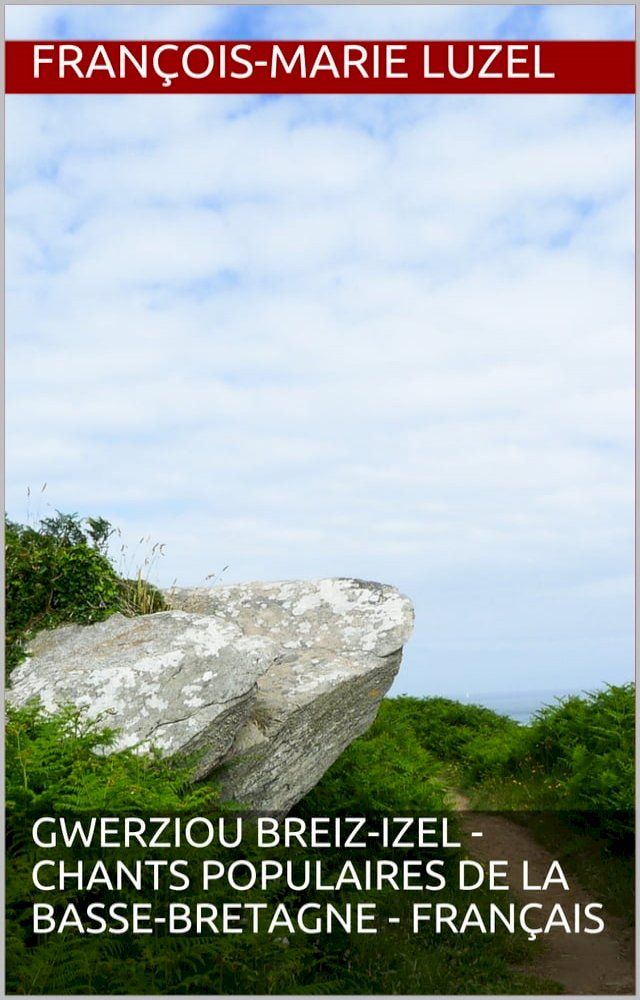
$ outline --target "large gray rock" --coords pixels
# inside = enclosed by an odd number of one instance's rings
[[[166,753],[205,751],[199,763],[198,777],[209,773],[226,753],[249,714],[255,695],[257,681],[277,654],[272,644],[262,636],[244,636],[237,626],[214,617],[171,611],[129,619],[117,613],[102,623],[86,626],[73,625],[39,633],[29,647],[30,657],[13,671],[8,699],[17,706],[39,697],[46,711],[73,704],[120,731],[114,748],[156,746]]]
[[[328,579],[310,582],[260,583],[209,589],[174,589],[165,594],[172,606],[235,624],[246,637],[268,636],[279,648],[279,654],[257,683],[257,695],[249,717],[237,734],[220,777],[227,796],[258,809],[286,813],[317,781],[352,740],[367,730],[376,716],[379,705],[399,669],[403,647],[413,628],[413,611],[409,601],[392,587],[350,579]]]
[[[203,753],[197,776],[204,777],[214,769],[228,798],[262,811],[285,812],[313,786],[349,743],[369,727],[399,667],[403,646],[413,627],[411,603],[392,587],[349,579],[330,579],[311,582],[259,583],[209,589],[173,589],[166,594],[174,610],[131,619],[116,615],[97,625],[66,627],[39,634],[30,646],[31,657],[13,671],[8,699],[19,706],[38,696],[49,711],[72,702],[120,731],[116,748],[157,746],[167,754],[196,751]]]

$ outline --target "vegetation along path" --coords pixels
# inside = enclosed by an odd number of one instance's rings
[[[272,995],[539,996],[544,988],[576,994],[629,994],[633,987],[631,951],[634,914],[635,688],[627,683],[569,697],[543,707],[524,725],[484,707],[445,698],[400,696],[384,699],[373,725],[345,751],[295,809],[302,817],[350,815],[433,816],[450,811],[451,786],[467,791],[475,812],[461,795],[456,799],[469,850],[481,860],[506,858],[515,868],[526,857],[539,881],[557,856],[572,889],[546,896],[549,907],[560,897],[569,916],[572,905],[601,900],[606,909],[606,933],[584,937],[557,932],[531,948],[523,935],[439,934],[428,923],[417,937],[406,921],[372,943],[368,936],[294,936],[286,949],[272,936],[197,936],[172,942],[165,936],[124,935],[118,939],[117,962],[109,935],[32,935],[30,916],[33,899],[31,848],[25,834],[36,815],[76,811],[88,814],[135,812],[188,817],[219,810],[219,793],[215,781],[193,786],[189,767],[128,750],[106,754],[116,736],[72,710],[49,714],[34,706],[8,710],[6,783],[7,821],[7,992],[12,995]],[[157,546],[139,573],[119,571],[108,556],[111,527],[104,519],[59,513],[34,525],[6,524],[6,660],[9,670],[22,662],[31,636],[45,627],[102,621],[117,611],[130,616],[164,609],[163,596],[146,581]],[[223,882],[203,894],[194,886],[192,901],[226,902]],[[345,855],[339,849],[322,854],[328,872],[341,870]],[[85,907],[83,893],[70,885],[59,901]],[[393,889],[381,893],[381,907],[392,912],[399,902]],[[452,904],[468,906],[469,894],[452,886]],[[122,889],[129,905],[141,900],[134,885]],[[475,898],[481,910],[491,897],[482,887]],[[281,899],[275,885],[264,900],[273,905]],[[110,904],[110,892],[96,888],[98,901]],[[349,903],[354,896],[347,887],[335,900]],[[262,854],[248,843],[248,857],[258,863]],[[527,828],[513,821],[527,812]],[[301,861],[307,856],[302,848],[290,856]],[[299,901],[317,901],[311,891]],[[483,839],[470,837],[480,826]]]
[[[634,996],[634,968],[631,932],[619,918],[604,914],[605,930],[597,935],[576,934],[568,935],[559,927],[544,937],[545,947],[527,972],[559,983],[566,993],[580,995],[614,994]],[[469,801],[462,793],[455,791],[450,795],[460,813],[461,824],[470,851],[482,862],[492,859],[508,860],[510,870],[520,871],[524,860],[528,861],[531,883],[542,884],[553,859],[552,854],[540,845],[526,828],[502,815],[469,811]],[[545,910],[549,910],[555,903],[562,903],[567,913],[571,913],[575,904],[585,905],[594,900],[569,876],[569,891],[558,885],[550,886],[544,894]],[[483,838],[471,837],[472,831],[482,830]],[[524,892],[515,887],[515,894],[523,896]]]

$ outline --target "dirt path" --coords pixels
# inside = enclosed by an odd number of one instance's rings
[[[566,993],[578,995],[634,995],[633,935],[619,918],[604,914],[605,930],[598,935],[568,934],[559,927],[544,937],[545,946],[542,953],[526,971],[561,984]],[[528,861],[531,883],[542,884],[553,859],[552,855],[538,843],[527,829],[499,814],[469,812],[469,801],[458,792],[452,792],[451,798],[461,815],[461,821],[469,850],[480,861],[495,859],[508,860],[511,871],[521,871],[523,859]],[[569,891],[558,885],[549,887],[536,901],[544,902],[546,912],[556,903],[561,903],[568,915],[573,914],[573,905],[595,902],[568,873]],[[514,894],[530,902],[535,900],[535,894],[514,887]],[[483,837],[471,837],[474,831],[482,831]]]

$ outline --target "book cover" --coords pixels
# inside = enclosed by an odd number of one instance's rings
[[[634,995],[634,833],[633,536],[635,8],[631,5],[424,5],[392,4],[11,4],[6,6],[6,152],[5,903],[6,989],[9,995]]]

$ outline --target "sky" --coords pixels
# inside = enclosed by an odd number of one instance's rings
[[[56,509],[106,517],[122,531],[113,555],[127,572],[159,541],[166,554],[152,566],[152,579],[164,586],[349,575],[399,586],[414,602],[417,625],[393,692],[448,694],[590,688],[632,677],[633,373],[633,101],[616,96],[163,96],[8,96],[7,100],[7,510],[16,521],[34,520]],[[633,6],[248,7],[7,6],[8,38],[632,38]]]

